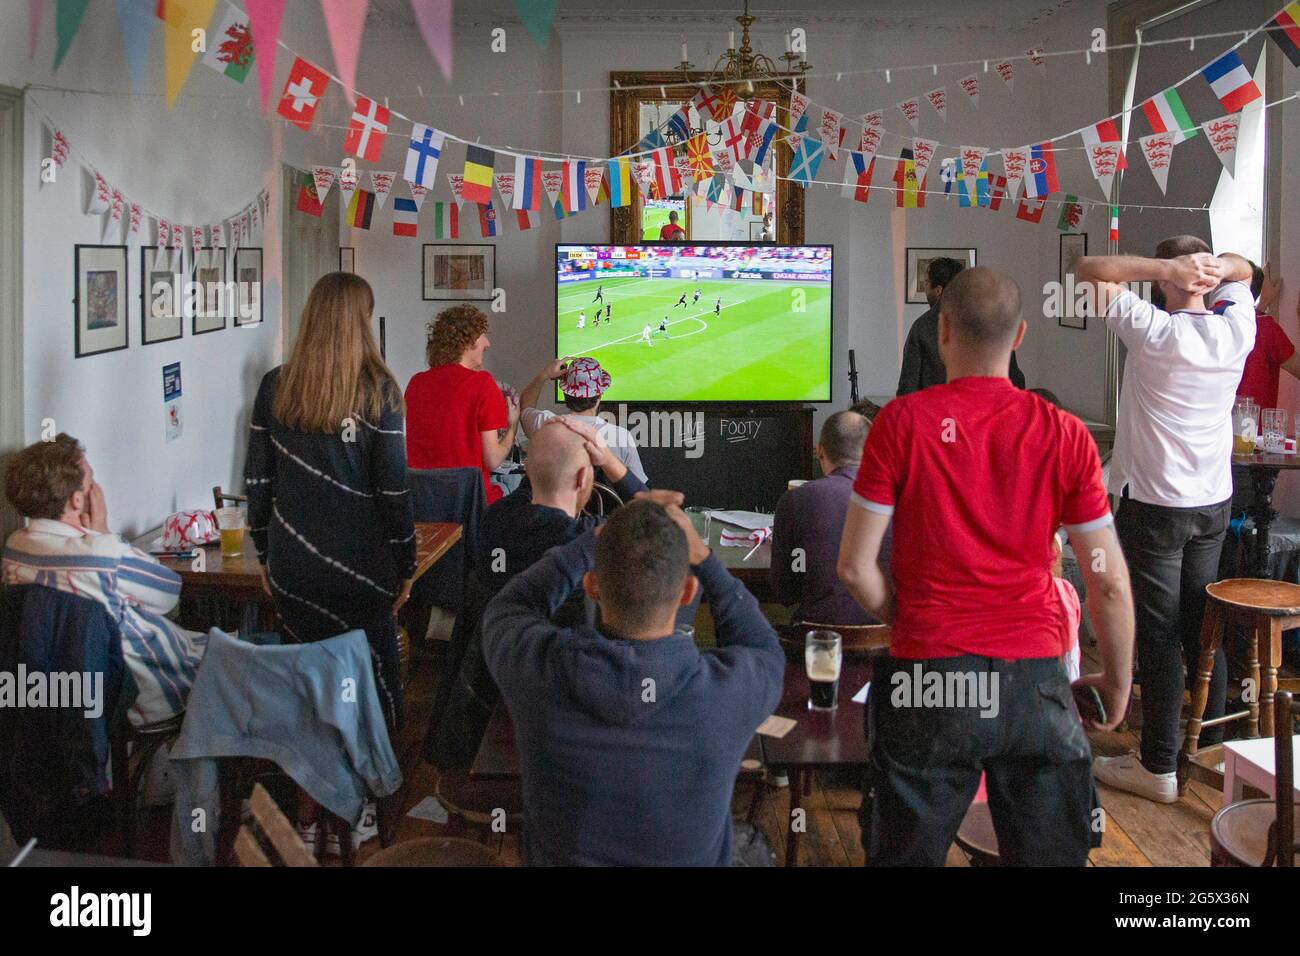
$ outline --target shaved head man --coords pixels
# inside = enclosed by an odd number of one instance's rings
[[[591,496],[594,485],[594,470],[587,448],[587,438],[566,425],[563,418],[555,418],[538,429],[531,438],[525,468],[532,487],[533,504],[554,507],[574,517],[585,507]]]
[[[1104,728],[1116,725],[1126,709],[1131,669],[1133,614],[1124,560],[1114,533],[1096,446],[1082,422],[1008,380],[1009,358],[1026,334],[1019,290],[1011,278],[988,268],[971,268],[950,279],[939,303],[938,342],[948,381],[896,398],[875,417],[866,440],[841,541],[838,570],[853,597],[892,628],[889,659],[877,665],[868,704],[874,800],[864,803],[863,842],[871,865],[941,865],[984,771],[1002,859],[1012,865],[1085,865],[1091,844],[1091,755],[1061,658],[1071,640],[1051,573],[1056,530],[1065,525],[1076,553],[1095,556],[1081,564],[1105,672],[1082,679],[1098,688],[1105,707]],[[892,530],[890,575],[878,563],[886,530]],[[937,703],[921,692],[936,685],[943,690]]]

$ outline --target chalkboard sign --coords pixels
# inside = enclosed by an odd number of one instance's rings
[[[756,409],[743,407],[706,408],[674,406],[672,411],[639,406],[621,406],[622,423],[637,442],[650,487],[683,491],[688,505],[771,512],[792,478],[814,478],[819,474],[813,455],[813,409],[807,408]]]

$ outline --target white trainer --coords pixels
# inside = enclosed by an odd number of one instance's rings
[[[1175,803],[1179,798],[1176,772],[1157,774],[1145,769],[1134,751],[1124,755],[1113,757],[1095,757],[1092,771],[1098,781],[1111,787],[1129,792],[1158,803]]]

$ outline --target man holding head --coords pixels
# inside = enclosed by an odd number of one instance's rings
[[[531,865],[642,865],[725,866],[731,862],[731,797],[741,759],[759,724],[775,709],[782,691],[785,660],[776,636],[752,596],[714,557],[680,508],[681,495],[657,490],[616,511],[595,535],[586,534],[517,574],[488,606],[483,630],[484,656],[513,717],[521,764],[526,826],[523,837],[524,861]],[[673,628],[678,608],[694,601],[702,586],[718,629],[716,648],[700,652],[691,634]],[[600,605],[600,625],[565,627],[552,623],[552,615],[580,588]]]
[[[874,798],[862,839],[871,865],[941,865],[984,772],[1002,859],[1013,865],[1084,865],[1092,840],[1091,754],[1062,660],[1070,639],[1051,573],[1055,531],[1063,524],[1077,553],[1095,556],[1082,566],[1104,672],[1082,678],[1101,694],[1108,729],[1121,720],[1129,693],[1132,647],[1132,610],[1123,558],[1115,538],[1096,447],[1082,422],[1007,380],[1010,355],[1024,337],[1019,290],[1011,279],[988,268],[972,268],[955,277],[945,290],[939,310],[938,343],[949,381],[889,402],[871,425],[844,530],[838,568],[850,591],[866,609],[893,626],[889,658],[877,665],[866,709]],[[882,542],[892,519],[892,581],[877,564]]]
[[[816,455],[823,477],[785,492],[779,500],[774,517],[770,577],[774,595],[780,603],[797,605],[794,620],[819,625],[858,625],[879,623],[856,602],[836,573],[836,565],[844,520],[870,425],[869,419],[851,409],[832,414],[822,425]],[[888,541],[882,545],[882,557],[888,556]]]
[[[965,267],[961,261],[948,257],[938,257],[928,262],[926,297],[929,309],[913,323],[905,344],[896,396],[902,396],[947,381],[947,373],[938,342],[938,326],[939,302],[945,288]],[[1017,388],[1025,388],[1025,378],[1018,366],[1014,350],[1010,356],[1009,378]]]
[[[1079,281],[1096,283],[1097,307],[1128,350],[1108,490],[1121,498],[1115,523],[1128,562],[1137,614],[1137,648],[1143,712],[1140,753],[1095,760],[1098,781],[1167,804],[1178,800],[1177,759],[1185,675],[1196,673],[1206,585],[1216,580],[1222,544],[1230,518],[1232,429],[1231,410],[1243,367],[1255,341],[1256,328],[1251,264],[1233,253],[1216,258],[1200,238],[1177,235],[1159,243],[1154,257],[1083,257],[1076,268]],[[1226,665],[1221,650],[1214,665],[1205,720],[1223,714],[1226,691]],[[1163,305],[1157,308],[1119,283],[1153,282]],[[1220,727],[1204,732],[1201,744],[1218,743]]]

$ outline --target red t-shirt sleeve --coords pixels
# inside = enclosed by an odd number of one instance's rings
[[[480,395],[478,411],[478,431],[482,432],[506,428],[509,424],[507,406],[503,395],[490,374],[484,372],[479,374],[480,382]]]
[[[874,510],[870,505],[883,506],[891,511],[896,502],[902,464],[897,439],[896,414],[892,412],[890,406],[886,406],[872,423],[864,447],[861,462],[853,487],[856,503]]]
[[[1275,320],[1267,323],[1260,323],[1259,328],[1268,328],[1268,347],[1273,365],[1280,365],[1290,359],[1295,352],[1295,347],[1279,324]]]
[[[1095,444],[1083,423],[1072,416],[1065,416],[1065,425],[1063,459],[1064,466],[1062,475],[1064,490],[1061,523],[1068,528],[1082,528],[1087,531],[1110,522],[1109,502],[1103,482],[1100,458]]]

